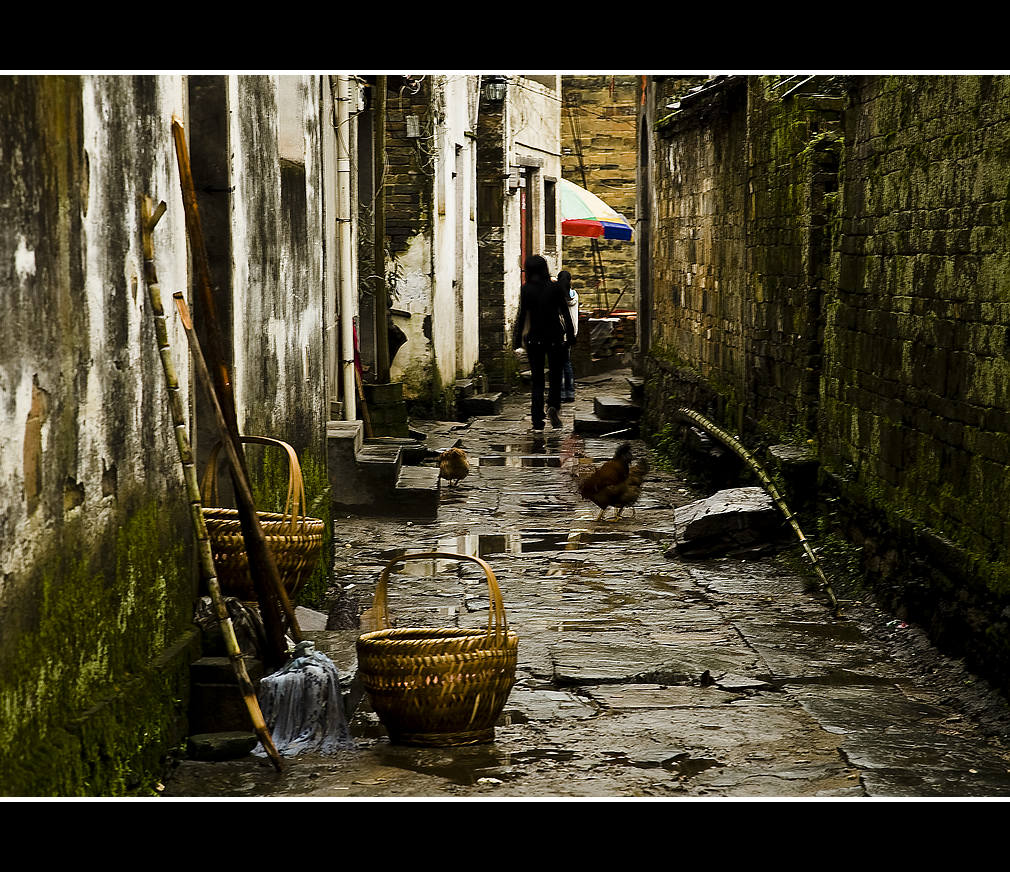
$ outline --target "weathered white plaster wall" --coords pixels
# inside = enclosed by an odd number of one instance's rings
[[[155,232],[156,267],[172,315],[171,291],[186,287],[188,264],[183,210],[171,134],[171,118],[185,111],[184,80],[174,76],[157,77],[149,105],[140,105],[129,77],[87,77],[82,80],[82,123],[87,179],[80,201],[66,204],[80,210],[81,250],[63,250],[71,241],[45,232],[56,228],[23,211],[15,231],[17,245],[7,253],[9,272],[0,289],[7,301],[0,319],[0,342],[6,350],[0,370],[0,406],[9,409],[0,421],[0,597],[6,580],[33,563],[68,514],[80,513],[100,525],[115,508],[114,480],[127,475],[136,486],[156,491],[182,481],[173,468],[174,454],[162,460],[152,446],[173,443],[163,380],[152,341],[150,308],[144,282],[140,227],[140,202],[145,193],[170,205]],[[42,481],[29,483],[40,491],[37,506],[30,512],[26,492],[25,448],[27,422],[31,416],[40,433]],[[169,333],[183,391],[188,390],[188,346],[175,317],[168,318]],[[81,287],[66,286],[47,266],[55,256],[64,261],[81,258]],[[55,343],[38,327],[44,319],[63,328]],[[55,430],[73,441],[54,446]],[[133,133],[133,141],[123,142],[123,132]]]
[[[411,312],[410,319],[394,315],[395,323],[404,331],[409,341],[398,353],[391,367],[391,379],[404,382],[406,396],[420,396],[451,384],[458,378],[471,373],[478,357],[476,190],[476,163],[473,133],[476,126],[477,76],[432,76],[432,109],[434,121],[431,145],[435,152],[432,177],[433,211],[430,234],[419,234],[397,258],[402,275],[396,307]]]
[[[228,81],[233,194],[232,203],[233,311],[236,398],[242,428],[253,434],[305,442],[315,430],[321,439],[325,394],[323,254],[325,247],[334,248],[323,223],[320,144],[322,118],[318,76],[231,76]]]

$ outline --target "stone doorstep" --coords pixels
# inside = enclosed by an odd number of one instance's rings
[[[334,509],[338,512],[365,512],[383,516],[433,519],[437,517],[440,488],[437,468],[404,465],[405,454],[418,463],[425,458],[428,449],[418,440],[386,437],[363,439],[363,421],[329,422],[327,426],[327,451]]]
[[[637,420],[642,414],[641,407],[625,399],[607,396],[596,396],[594,400],[594,414],[599,418],[612,421],[628,421]]]
[[[474,396],[478,390],[474,379],[459,379],[454,384],[458,402],[461,402]]]
[[[460,410],[466,417],[475,416],[491,416],[501,414],[503,407],[503,396],[501,392],[494,393],[478,394],[461,401],[459,405]]]
[[[396,446],[400,448],[403,464],[419,463],[426,457],[427,449],[423,440],[411,437],[378,436],[365,438],[363,447],[373,446]]]
[[[630,439],[638,438],[639,432],[639,426],[637,422],[606,420],[594,414],[588,415],[575,415],[573,427],[574,432],[589,435],[603,436],[613,434],[615,438]]]
[[[395,405],[403,403],[402,383],[396,382],[392,383],[376,384],[363,383],[364,392],[369,408]]]
[[[434,467],[410,466],[402,467],[396,488],[396,494],[400,513],[405,516],[433,519],[437,518],[440,496],[440,484],[439,469]]]

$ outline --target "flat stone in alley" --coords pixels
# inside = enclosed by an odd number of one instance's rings
[[[392,746],[364,697],[353,719],[356,747],[335,756],[294,757],[278,775],[262,759],[182,763],[165,786],[165,796],[448,797],[515,798],[538,797],[803,797],[998,796],[1010,794],[1010,761],[997,735],[981,729],[953,698],[867,633],[887,622],[860,604],[848,605],[853,616],[835,620],[800,563],[787,554],[748,560],[723,557],[687,560],[666,556],[679,508],[705,497],[677,474],[654,468],[647,478],[636,517],[594,523],[597,510],[576,493],[568,463],[577,447],[597,462],[612,456],[615,440],[573,435],[573,417],[591,410],[593,389],[611,395],[623,382],[620,375],[580,390],[576,404],[565,409],[563,429],[547,433],[543,456],[557,458],[556,465],[483,462],[491,456],[532,456],[523,395],[507,398],[500,413],[473,419],[454,433],[471,458],[483,458],[457,488],[443,491],[437,520],[426,522],[352,516],[335,519],[335,578],[358,593],[358,607],[367,608],[380,565],[403,550],[439,549],[480,555],[491,564],[501,585],[510,628],[520,635],[517,681],[489,744],[449,749]],[[390,612],[396,625],[485,627],[488,619],[483,574],[470,564],[431,559],[409,562],[390,577]],[[310,631],[321,649],[352,644],[353,632]],[[635,455],[646,454],[644,443],[634,442]]]

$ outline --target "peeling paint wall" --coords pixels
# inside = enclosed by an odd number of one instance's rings
[[[324,427],[324,343],[323,250],[329,243],[323,228],[320,97],[318,76],[231,76],[228,80],[232,163],[233,319],[236,397],[243,414],[240,425],[246,433],[284,439],[300,450],[321,450]]]
[[[556,209],[557,225],[555,235],[549,236],[544,225],[544,178],[548,177],[556,180],[561,178],[561,95],[560,76],[553,77],[553,88],[525,76],[513,76],[510,81],[506,117],[507,162],[509,167],[535,167],[532,187],[527,193],[529,206],[534,212],[533,238],[529,254],[540,254],[548,261],[552,277],[563,268],[560,229],[560,208]],[[522,283],[521,231],[522,226],[519,193],[512,188],[505,202],[505,237],[504,241],[506,310],[506,342],[511,342],[511,327],[518,309],[519,293]]]
[[[188,540],[188,513],[142,270],[139,203],[145,193],[173,204],[156,230],[157,269],[164,289],[187,286],[187,252],[170,126],[172,114],[185,112],[182,83],[177,77],[20,77],[0,78],[0,100],[5,124],[0,135],[0,164],[8,168],[0,182],[0,404],[0,626],[0,793],[84,793],[136,789],[151,772],[150,749],[162,754],[170,738],[172,716],[178,717],[182,658],[170,658],[164,672],[153,671],[154,662],[173,649],[186,634],[194,590],[190,563],[178,553]],[[169,331],[186,389],[185,339],[173,324]],[[110,714],[117,692],[130,717]]]
[[[143,195],[167,202],[167,211],[154,232],[155,253],[175,365],[184,395],[193,393],[187,342],[171,306],[171,293],[190,287],[187,237],[171,123],[174,115],[186,122],[191,91],[182,76],[23,76],[0,78],[0,164],[9,170],[0,179],[0,733],[0,795],[99,795],[144,792],[159,778],[168,751],[182,740],[188,693],[188,667],[200,644],[191,620],[198,591],[189,512],[144,277],[140,220]],[[324,250],[333,246],[323,227],[321,144],[328,131],[321,109],[322,77],[226,76],[228,173],[231,286],[217,288],[231,302],[235,385],[241,430],[288,440],[300,453],[310,501],[326,483],[324,457]],[[258,494],[283,488],[288,470],[261,452],[249,463]]]
[[[481,94],[477,134],[479,317],[479,357],[490,386],[497,390],[512,386],[515,359],[511,350],[512,334],[522,280],[522,214],[519,182],[523,175],[531,211],[532,235],[529,254],[542,254],[547,260],[554,275],[561,267],[560,209],[555,210],[554,235],[545,227],[544,178],[556,181],[561,178],[560,137],[560,76],[532,77],[519,75],[510,77],[504,101],[490,100],[485,92]]]

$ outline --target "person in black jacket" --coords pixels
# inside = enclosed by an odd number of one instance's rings
[[[542,430],[544,425],[545,360],[549,366],[549,384],[547,398],[547,415],[553,427],[560,427],[561,381],[568,347],[574,344],[575,334],[567,302],[560,287],[551,280],[547,261],[539,255],[531,255],[525,262],[526,281],[521,290],[520,303],[514,330],[513,347],[517,350],[525,346],[529,359],[531,374],[531,417],[534,431]]]

